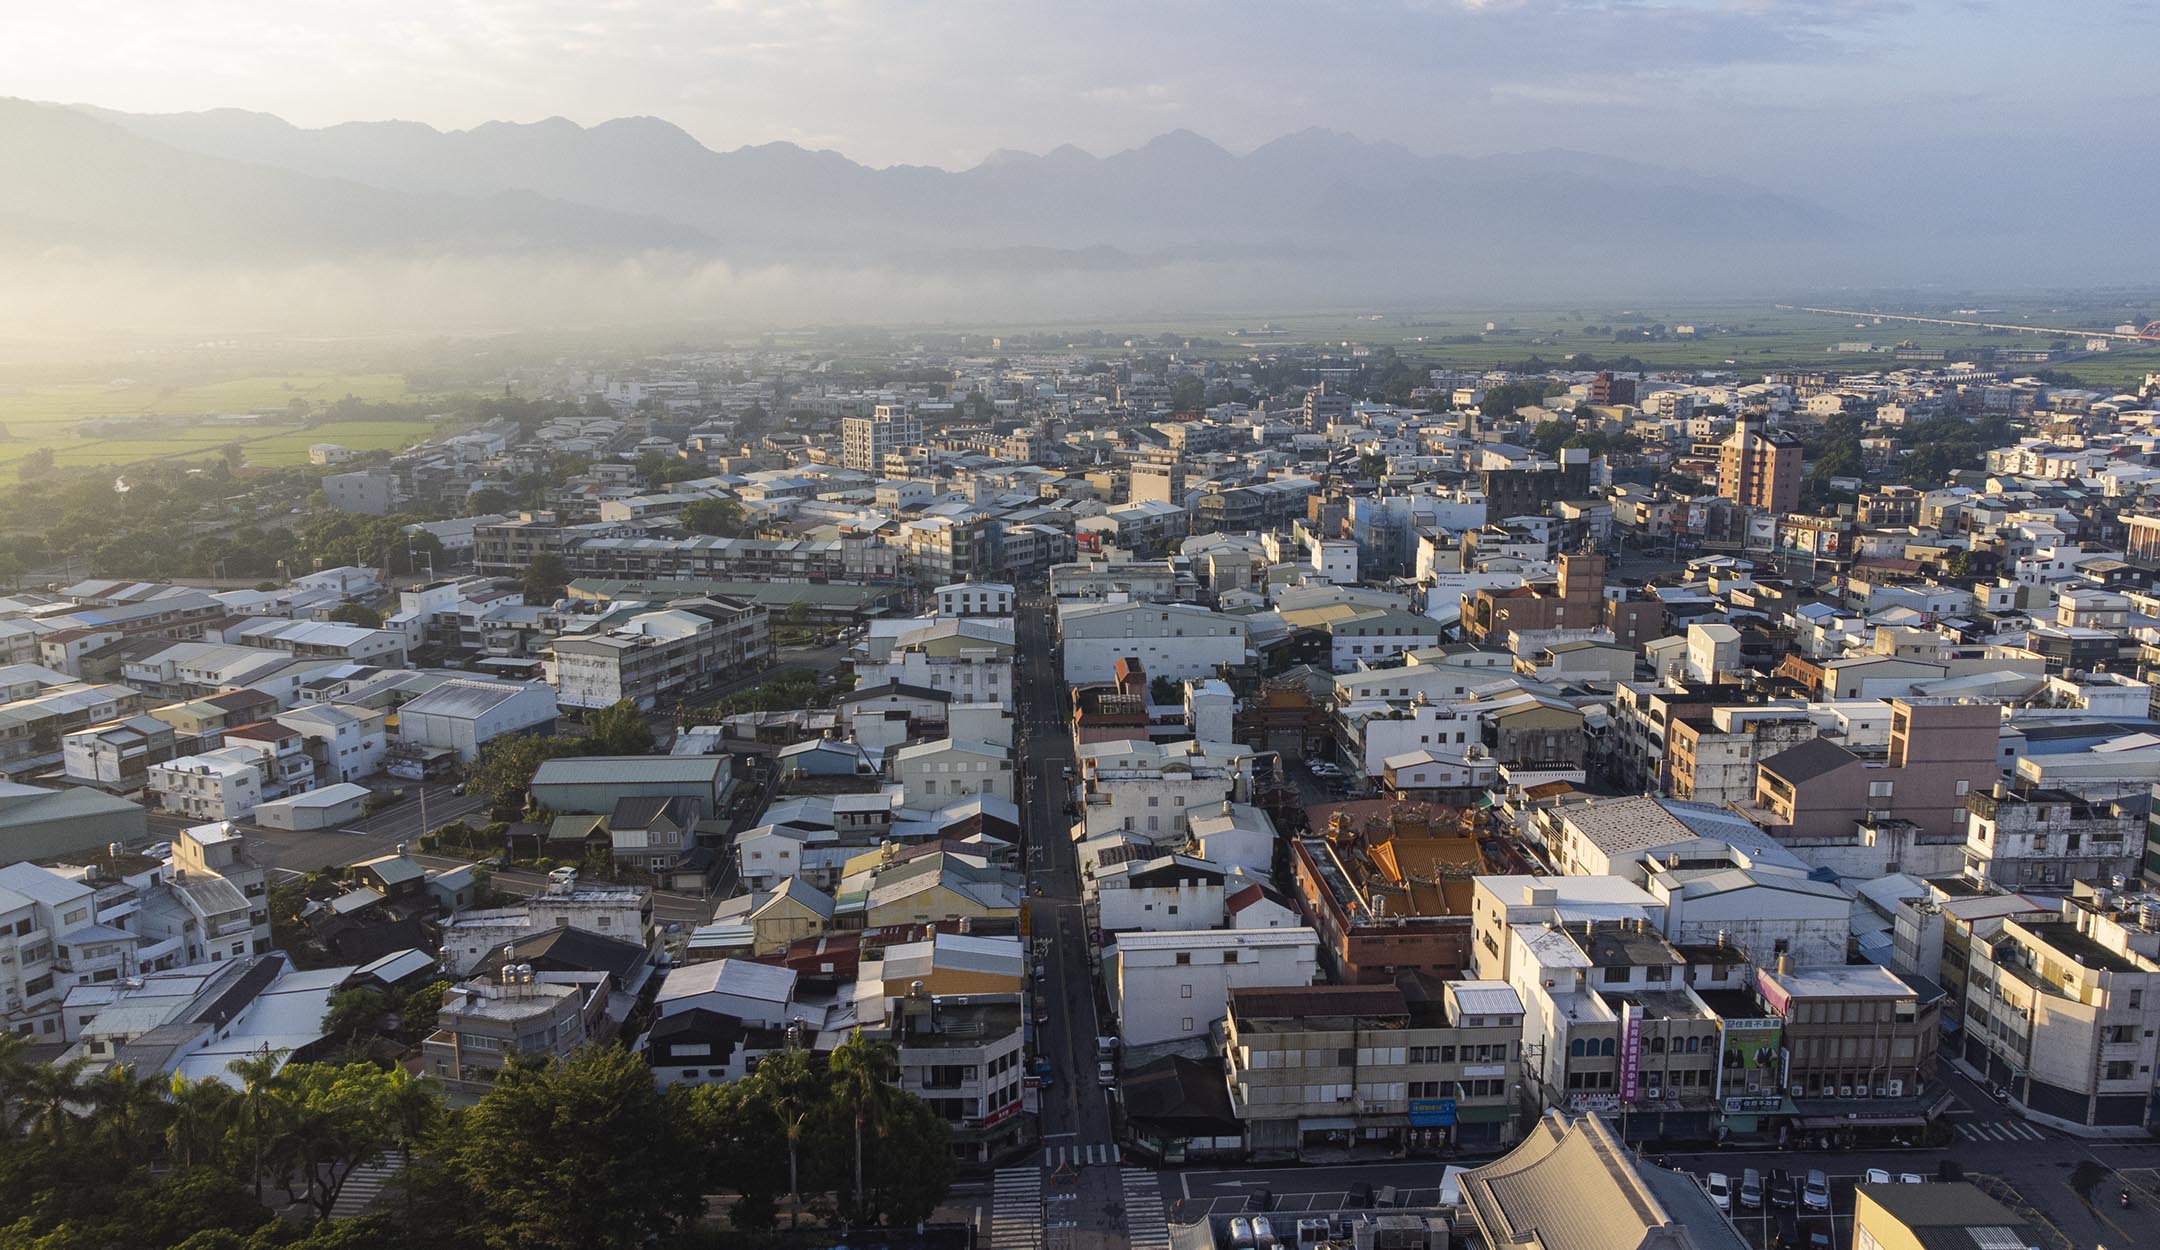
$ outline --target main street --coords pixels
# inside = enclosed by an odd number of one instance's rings
[[[1115,1141],[1109,1097],[1097,1078],[1097,1037],[1103,1035],[1078,863],[1066,807],[1071,788],[1067,770],[1075,765],[1068,697],[1056,648],[1052,603],[1042,588],[1021,593],[1016,620],[1015,694],[1017,778],[1029,899],[1029,938],[1036,962],[1037,1055],[1049,1065],[1049,1086],[1039,1091],[1043,1155],[1023,1168],[1005,1168],[996,1176],[994,1204],[1006,1218],[990,1222],[991,1250],[1040,1246],[1081,1248],[1167,1245],[1156,1178],[1151,1172],[1123,1165]],[[1032,1209],[1042,1218],[1030,1229],[1022,1215]]]

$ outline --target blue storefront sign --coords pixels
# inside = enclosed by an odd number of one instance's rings
[[[1411,1099],[1408,1103],[1408,1119],[1411,1127],[1453,1127],[1456,1123],[1457,1102],[1450,1098],[1437,1099]]]

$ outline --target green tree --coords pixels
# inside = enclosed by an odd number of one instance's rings
[[[229,1062],[226,1068],[241,1080],[241,1102],[232,1127],[240,1148],[238,1157],[246,1158],[248,1174],[252,1177],[256,1201],[262,1201],[265,1162],[276,1127],[277,1103],[275,1087],[284,1056],[266,1045],[262,1050]]]
[[[28,1084],[34,1067],[22,1057],[29,1043],[20,1035],[10,1032],[0,1032],[0,1143],[13,1139],[18,1123],[17,1104]]]
[[[636,755],[650,753],[655,745],[655,739],[651,729],[635,702],[626,698],[596,712],[588,722],[584,753],[599,755]]]
[[[27,454],[17,465],[17,477],[26,482],[38,480],[48,475],[53,471],[55,460],[55,453],[50,447],[40,447]]]
[[[237,1097],[231,1087],[207,1077],[192,1081],[176,1075],[170,1083],[168,1098],[174,1112],[166,1125],[166,1147],[173,1160],[182,1168],[216,1166],[222,1160],[222,1147],[237,1117]]]
[[[132,1166],[146,1159],[151,1143],[160,1139],[174,1111],[164,1097],[166,1082],[160,1074],[138,1079],[132,1064],[116,1064],[84,1084],[98,1138],[122,1163]]]
[[[444,996],[452,987],[448,980],[437,980],[421,986],[409,992],[402,998],[399,1008],[399,1039],[409,1044],[415,1044],[434,1031],[435,1024]]]
[[[844,1213],[851,1223],[872,1223],[864,1175],[865,1132],[881,1130],[900,1074],[896,1054],[888,1044],[868,1042],[858,1028],[830,1057],[830,1069],[837,1095],[853,1120],[853,1179],[852,1202],[842,1204]]]
[[[1205,381],[1198,376],[1187,374],[1176,379],[1171,388],[1170,401],[1172,409],[1179,412],[1197,411],[1205,406]]]
[[[527,734],[505,734],[492,739],[482,747],[475,760],[466,770],[467,789],[487,798],[495,809],[506,812],[523,810],[528,799],[530,782],[539,765],[549,759],[581,753],[582,744],[575,739]]]
[[[409,1090],[429,1091],[424,1079],[414,1077],[401,1068],[382,1069],[365,1063],[348,1065],[298,1064],[283,1070],[273,1092],[277,1106],[266,1160],[292,1202],[306,1202],[319,1218],[327,1219],[355,1169],[398,1147],[404,1126],[400,1113],[401,1094]]]
[[[365,605],[350,602],[338,605],[327,614],[327,619],[334,622],[348,624],[370,629],[379,629],[382,625],[382,616],[378,611]]]
[[[522,595],[526,603],[537,605],[550,604],[563,597],[568,581],[568,569],[560,556],[550,553],[539,553],[528,566],[522,585]]]
[[[715,498],[699,500],[686,506],[678,515],[678,523],[689,533],[725,537],[742,536],[746,527],[746,513],[741,503],[733,499]]]
[[[699,1162],[676,1106],[660,1095],[645,1063],[621,1047],[587,1047],[564,1061],[514,1062],[503,1069],[489,1093],[433,1137],[421,1165],[441,1168],[463,1192],[473,1218],[468,1231],[480,1244],[498,1250],[625,1250],[673,1233],[702,1209]]]
[[[48,1144],[56,1148],[64,1145],[80,1117],[77,1107],[86,1098],[80,1083],[89,1059],[79,1057],[64,1064],[40,1065],[30,1069],[22,1083],[20,1098],[23,1121],[34,1131],[41,1133]]]
[[[496,487],[484,487],[468,495],[464,514],[471,516],[509,514],[514,509],[515,501],[506,490]]]
[[[322,1024],[325,1035],[341,1049],[347,1049],[360,1045],[373,1036],[390,1009],[389,998],[381,991],[365,985],[335,992],[332,996]]]

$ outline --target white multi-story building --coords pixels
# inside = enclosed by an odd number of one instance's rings
[[[335,705],[311,705],[278,714],[275,720],[302,735],[308,755],[315,761],[315,781],[321,785],[356,782],[381,771],[387,747],[386,715],[376,709],[339,707]]]
[[[1382,777],[1389,760],[1420,750],[1461,765],[1470,757],[1485,754],[1482,744],[1483,719],[1476,705],[1422,702],[1406,707],[1384,704],[1355,705],[1338,710],[1338,737],[1345,751],[1368,777]],[[1468,773],[1449,784],[1469,785],[1474,778]],[[1485,767],[1494,767],[1488,757]]]
[[[544,664],[561,706],[586,709],[605,708],[626,698],[648,709],[678,695],[698,691],[727,675],[769,662],[772,654],[769,625],[764,608],[717,599],[707,598],[685,601],[617,623],[603,633],[563,635],[556,640]]]
[[[934,592],[937,615],[945,617],[1010,616],[1014,613],[1015,588],[1009,583],[985,582],[962,582],[939,587]]]
[[[1089,839],[1112,833],[1157,845],[1182,844],[1190,832],[1189,817],[1202,814],[1219,814],[1225,801],[1246,802],[1250,797],[1250,748],[1242,745],[1188,741],[1161,744],[1131,740],[1084,743],[1078,749],[1082,807],[1081,837]]]
[[[892,684],[946,693],[953,704],[991,703],[1012,706],[1013,700],[1014,632],[1010,622],[940,618],[927,621],[874,622],[871,631],[851,656],[859,689],[874,689]]]
[[[59,1041],[61,1036],[60,1006],[67,990],[74,982],[67,959],[60,955],[61,937],[96,925],[93,892],[88,887],[29,864],[0,866],[0,1027],[32,1041]]]
[[[203,821],[244,820],[264,797],[265,783],[264,772],[271,762],[261,751],[245,747],[225,747],[211,751],[175,758],[148,770],[146,789],[157,797],[162,809]]]
[[[1105,972],[1127,1053],[1136,1048],[1201,1041],[1225,1015],[1231,988],[1304,986],[1314,984],[1319,975],[1317,933],[1309,927],[1289,928],[1126,933],[1111,950]]]
[[[1169,854],[1150,859],[1132,859],[1098,868],[1088,884],[1098,903],[1099,927],[1110,933],[1210,930],[1226,925],[1225,893],[1227,874],[1220,866],[1182,854]]]
[[[1219,676],[1222,669],[1245,664],[1250,630],[1244,620],[1190,604],[1109,604],[1068,606],[1060,611],[1059,628],[1064,651],[1063,676],[1068,685],[1109,681],[1120,659],[1137,659],[1151,677],[1176,681]]]
[[[876,475],[882,474],[886,455],[923,446],[923,431],[920,419],[903,405],[880,404],[869,417],[846,417],[842,423],[842,462],[845,468]]]
[[[950,799],[976,795],[990,795],[1009,801],[1013,799],[1013,766],[1010,749],[994,744],[948,738],[901,748],[892,755],[889,766],[892,780],[903,786],[911,804],[929,808]]]

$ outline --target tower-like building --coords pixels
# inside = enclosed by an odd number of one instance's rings
[[[872,474],[882,474],[885,456],[888,452],[921,446],[924,441],[920,419],[901,405],[878,405],[871,417],[851,417],[844,419],[842,429],[843,467]]]
[[[1786,434],[1766,430],[1760,414],[1743,414],[1720,448],[1719,495],[1742,506],[1778,513],[1792,512],[1798,505],[1803,462],[1801,445]]]

